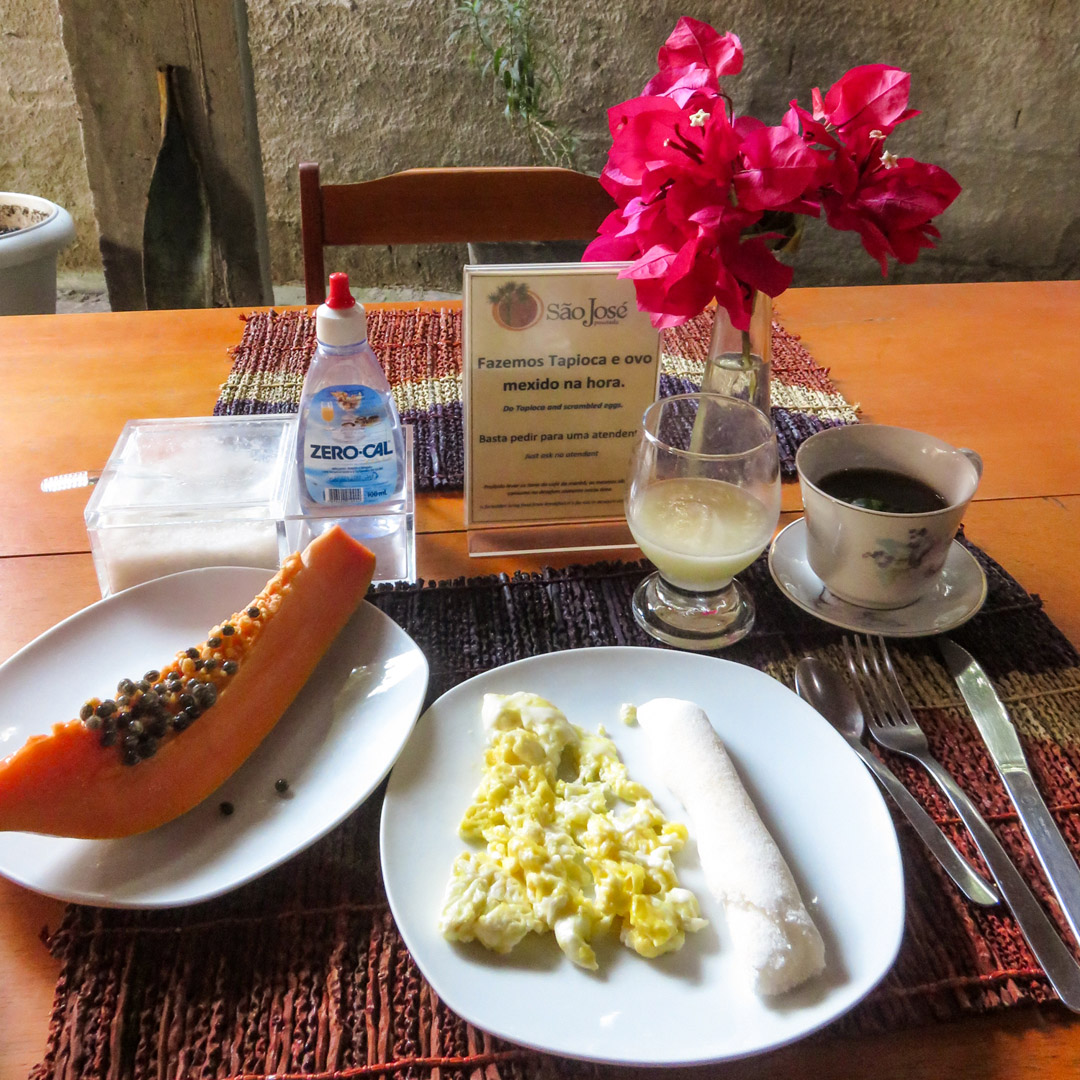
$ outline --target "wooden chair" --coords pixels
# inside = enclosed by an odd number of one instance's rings
[[[323,248],[327,246],[566,240],[590,239],[615,204],[596,178],[567,169],[543,167],[479,168],[455,167],[412,169],[361,183],[334,185],[320,183],[318,163],[304,162],[299,167],[306,303],[323,303],[327,284]]]

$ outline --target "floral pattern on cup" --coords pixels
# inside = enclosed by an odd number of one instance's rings
[[[927,556],[933,551],[936,545],[927,528],[909,529],[907,542],[902,542],[886,537],[877,538],[875,550],[863,551],[863,558],[871,558],[884,577],[892,575],[920,569]]]

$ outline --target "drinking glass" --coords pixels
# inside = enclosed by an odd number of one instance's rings
[[[646,410],[632,456],[625,500],[627,522],[637,544],[658,569],[639,585],[632,599],[636,622],[657,639],[689,650],[710,650],[728,645],[747,635],[755,619],[752,598],[734,576],[751,564],[768,545],[778,523],[780,508],[780,473],[776,436],[768,416],[749,403],[715,393],[695,393],[659,399]]]

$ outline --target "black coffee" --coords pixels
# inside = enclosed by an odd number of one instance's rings
[[[950,503],[931,486],[913,477],[889,470],[870,468],[852,468],[830,473],[815,485],[831,496],[852,505],[871,510],[893,513],[921,514],[943,509]]]

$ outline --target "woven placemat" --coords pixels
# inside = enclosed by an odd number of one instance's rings
[[[618,1070],[594,1069],[502,1043],[462,1022],[433,995],[405,948],[389,913],[380,882],[377,839],[381,792],[322,841],[257,881],[206,904],[168,911],[131,912],[71,906],[50,944],[61,965],[46,1055],[33,1077],[137,1078],[282,1077],[520,1078],[548,1074],[617,1076]],[[526,656],[571,648],[608,645],[657,646],[633,624],[629,603],[645,564],[613,563],[558,571],[379,589],[371,599],[410,633],[430,660],[430,700],[472,675]],[[901,818],[897,817],[907,892],[906,933],[897,963],[866,1000],[816,1038],[890,1030],[1055,998],[1006,908],[978,908],[965,901]],[[1080,658],[1033,597],[979,550],[972,549],[988,575],[989,597],[981,612],[953,636],[983,662],[1016,723],[1037,781],[1074,854],[1080,856]],[[952,683],[927,640],[892,644],[902,683],[937,755],[976,801],[1062,930],[1066,928],[997,774]],[[763,557],[743,575],[759,606],[755,630],[723,655],[762,669],[791,686],[796,660],[809,653],[839,662],[839,632],[794,608],[772,583]],[[902,758],[889,761],[962,851],[979,862],[972,842],[923,772]]]
[[[402,421],[414,425],[417,491],[462,489],[464,474],[461,356],[461,311],[448,309],[374,310],[368,313],[369,338],[386,371]],[[314,319],[305,312],[258,312],[247,317],[240,343],[233,350],[233,366],[214,409],[215,415],[242,415],[296,411],[306,371],[315,347]],[[857,421],[856,411],[833,386],[826,370],[818,366],[796,337],[773,322],[772,418],[777,432],[783,476],[795,477],[794,455],[802,441],[824,428]],[[707,312],[683,326],[664,332],[661,344],[661,396],[685,392],[699,386],[710,340],[713,313]]]

